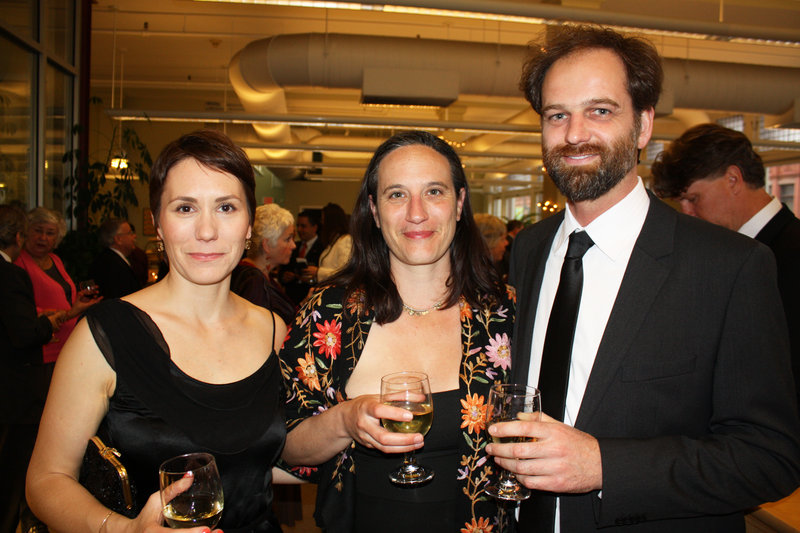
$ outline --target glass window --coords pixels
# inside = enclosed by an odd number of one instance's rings
[[[36,22],[37,18],[38,0],[0,0],[0,19],[7,29],[17,35],[33,40],[38,40],[38,25]]]
[[[63,185],[65,174],[65,165],[62,161],[64,154],[71,148],[72,98],[72,77],[64,73],[52,65],[48,65],[46,70],[45,87],[45,132],[44,185],[43,196],[45,204],[55,209],[64,209]]]
[[[71,0],[45,0],[45,40],[46,50],[50,55],[58,57],[71,65],[74,61],[73,38],[75,14],[74,10],[75,2]]]
[[[19,202],[27,206],[31,197],[32,160],[34,156],[30,149],[34,145],[33,132],[32,89],[34,82],[34,54],[27,52],[8,40],[0,37],[0,57],[4,58],[2,76],[0,76],[0,204],[4,203]]]
[[[794,206],[795,186],[793,183],[781,183],[779,185],[780,201],[788,206]]]

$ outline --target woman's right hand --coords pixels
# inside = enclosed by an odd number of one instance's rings
[[[116,531],[123,531],[126,533],[165,533],[173,530],[165,525],[162,513],[161,495],[156,491],[148,499],[145,505],[135,519],[128,519],[119,515],[115,514],[110,517],[109,522],[115,518],[120,521],[125,520],[127,523],[119,529],[110,524],[105,530],[109,533]],[[207,527],[197,527],[184,530],[188,533],[209,533],[212,531]],[[222,533],[222,530],[214,530],[214,532]]]
[[[366,447],[373,448],[385,453],[404,453],[421,448],[425,442],[421,433],[394,433],[383,428],[381,424],[381,418],[402,421],[408,421],[412,420],[412,415],[408,410],[391,406],[381,403],[378,395],[363,395],[340,404],[345,411],[344,418],[346,429],[352,438]]]

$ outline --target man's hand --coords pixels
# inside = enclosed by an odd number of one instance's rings
[[[512,436],[524,436],[528,442],[487,445],[487,452],[495,457],[497,465],[514,473],[519,481],[529,488],[539,490],[561,493],[584,493],[602,488],[602,466],[599,444],[594,437],[542,414],[542,421],[516,421],[493,424],[489,429],[490,434],[497,437]]]

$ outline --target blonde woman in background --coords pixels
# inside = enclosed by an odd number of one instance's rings
[[[475,221],[487,246],[491,254],[492,259],[495,265],[498,265],[502,259],[508,244],[506,225],[501,219],[493,215],[486,213],[479,213],[475,215]]]
[[[251,302],[274,312],[288,325],[294,317],[296,308],[286,294],[283,288],[273,276],[273,270],[277,267],[288,263],[295,248],[294,235],[295,225],[292,213],[276,204],[268,204],[256,207],[252,238],[246,256],[233,271],[231,279],[231,290]]]
[[[89,298],[85,293],[79,292],[60,258],[53,252],[66,234],[66,224],[62,215],[56,211],[45,207],[36,207],[27,214],[27,231],[22,251],[14,263],[26,270],[33,284],[36,307],[40,314],[64,313],[63,322],[49,343],[43,345],[43,359],[45,364],[54,363],[67,339],[75,326],[78,318],[84,311],[103,298]]]

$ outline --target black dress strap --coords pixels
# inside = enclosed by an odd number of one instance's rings
[[[273,345],[269,347],[271,354],[259,369],[244,379],[228,384],[212,384],[196,380],[182,371],[172,362],[168,347],[158,327],[146,313],[128,302],[114,299],[102,302],[87,310],[87,320],[96,342],[118,376],[118,382],[129,384],[132,393],[149,409],[160,416],[170,425],[181,429],[194,441],[214,452],[235,453],[247,447],[264,433],[265,427],[261,424],[242,423],[241,413],[256,414],[262,406],[270,404],[279,393],[269,380],[278,370]],[[241,416],[231,416],[235,412]]]

